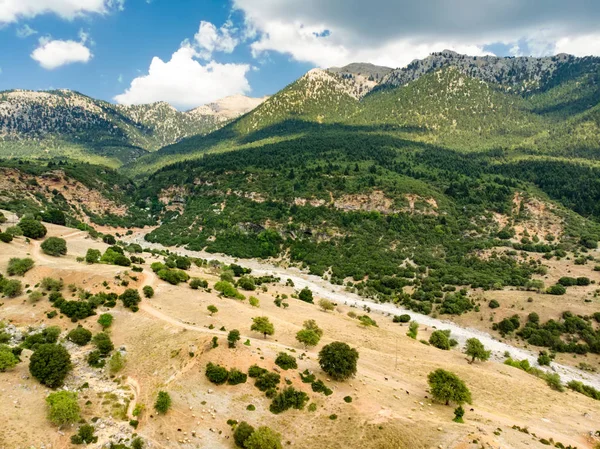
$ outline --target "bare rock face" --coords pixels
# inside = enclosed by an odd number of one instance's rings
[[[350,83],[354,85],[359,98],[367,94],[377,86],[393,69],[388,67],[378,66],[368,63],[353,63],[343,67],[333,67],[328,69],[328,71],[339,75]]]
[[[254,98],[241,95],[234,95],[216,101],[191,110],[187,113],[193,116],[208,116],[213,117],[220,122],[228,121],[236,118],[256,108],[268,98],[267,96],[259,98]]]

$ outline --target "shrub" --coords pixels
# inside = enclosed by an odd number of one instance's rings
[[[268,427],[262,426],[252,433],[246,440],[244,444],[246,449],[282,449],[280,435]]]
[[[551,363],[552,359],[550,355],[549,355],[547,351],[540,351],[537,361],[539,365],[544,366],[549,366]]]
[[[78,422],[80,419],[80,409],[77,400],[77,393],[66,391],[50,393],[46,399],[48,407],[48,418],[53,424],[61,426],[67,424]]]
[[[376,321],[367,315],[363,315],[358,318],[358,319],[361,325],[362,325],[365,327],[373,326],[378,327]]]
[[[431,335],[429,339],[429,343],[433,346],[439,349],[446,350],[450,350],[450,343],[448,333],[441,330],[435,330]]]
[[[32,218],[25,217],[20,220],[18,226],[22,231],[24,236],[29,238],[36,239],[42,238],[46,235],[47,231],[46,227],[40,222]]]
[[[281,379],[280,375],[278,373],[270,372],[265,372],[256,378],[255,385],[260,391],[265,391],[276,388],[279,383],[280,383]]]
[[[235,385],[239,384],[244,383],[247,381],[247,375],[244,373],[235,368],[234,368],[230,370],[228,375],[227,382],[230,385]]]
[[[319,353],[319,363],[324,372],[336,380],[341,381],[345,380],[356,373],[359,355],[355,348],[351,348],[346,343],[340,342],[334,342],[323,347]]]
[[[208,288],[208,282],[199,278],[192,278],[189,283],[190,287],[195,290],[201,288]]]
[[[50,237],[41,244],[41,248],[43,252],[49,255],[57,257],[63,255],[67,255],[67,244],[65,240],[61,238],[55,237]]]
[[[249,304],[253,307],[259,308],[258,307],[260,306],[260,302],[259,299],[254,296],[250,296],[249,300]]]
[[[330,396],[334,392],[324,384],[322,380],[317,380],[311,383],[311,387],[313,391],[318,393],[322,393],[326,396]]]
[[[85,260],[88,264],[92,264],[100,262],[99,261],[101,256],[101,252],[99,250],[90,248],[91,249],[88,249],[86,253]]]
[[[211,382],[217,385],[223,384],[227,381],[228,377],[228,373],[227,369],[219,365],[216,365],[211,362],[207,364],[205,372],[206,376],[209,380]]]
[[[236,329],[229,331],[227,338],[229,348],[235,348],[237,343],[240,339],[240,332]]]
[[[292,408],[299,410],[303,409],[309,398],[307,394],[301,391],[296,390],[294,387],[288,387],[273,398],[272,402],[269,408],[272,413],[277,414]]]
[[[303,301],[309,303],[313,304],[313,294],[311,290],[307,287],[304,287],[300,292],[298,295],[298,298]]]
[[[31,375],[43,384],[51,388],[55,388],[61,386],[67,374],[71,368],[71,360],[68,351],[62,346],[54,344],[41,344],[31,356],[30,360],[29,369]]]
[[[111,374],[115,374],[122,370],[124,367],[126,363],[126,359],[125,358],[121,353],[122,352],[117,351],[108,361],[108,367]]]
[[[91,366],[96,368],[100,368],[104,366],[105,362],[103,359],[103,357],[102,353],[98,350],[94,350],[88,354],[87,361],[87,363]]]
[[[143,287],[143,293],[146,298],[152,298],[154,295],[154,290],[151,286],[147,285]]]
[[[275,360],[275,364],[285,370],[292,369],[297,369],[297,365],[296,358],[286,353],[282,352],[280,352]]]
[[[155,410],[160,414],[166,414],[170,408],[172,403],[170,395],[166,392],[162,391],[159,391],[156,401],[154,405]]]
[[[113,321],[113,317],[112,315],[108,313],[103,313],[105,314],[101,314],[97,322],[101,325],[102,329],[105,330],[111,326]]]
[[[12,242],[13,238],[14,237],[10,234],[5,232],[0,232],[0,241],[5,243],[9,243]]]
[[[547,293],[553,295],[563,295],[566,293],[566,289],[563,285],[557,284],[552,286],[547,289]]]
[[[138,290],[134,289],[127,289],[118,297],[123,303],[124,306],[135,312],[135,311],[139,310],[138,305],[141,300]]]
[[[9,347],[3,344],[0,344],[0,372],[3,372],[16,366],[19,360],[12,351]]]
[[[11,276],[22,276],[28,271],[33,268],[34,264],[33,260],[29,258],[25,258],[21,259],[17,258],[10,258],[7,269],[7,274]]]
[[[248,439],[255,431],[254,427],[250,425],[247,422],[243,421],[236,426],[234,433],[234,441],[237,446],[241,448],[246,448],[245,444]]]
[[[238,299],[242,300],[246,298],[229,282],[227,281],[220,281],[215,284],[214,289],[219,292],[224,296],[228,298]]]
[[[212,316],[219,311],[217,307],[213,305],[209,305],[208,307],[207,305],[207,310],[208,310],[211,316]]]
[[[469,390],[461,379],[453,373],[447,371],[442,369],[438,369],[428,374],[428,381],[431,393],[435,399],[448,405],[453,402],[459,405],[466,403],[471,403],[471,394]]]
[[[411,318],[410,315],[406,314],[402,314],[404,315],[397,315],[393,317],[393,322],[396,323],[405,323],[410,322]]]
[[[561,381],[560,375],[557,373],[547,373],[544,375],[544,379],[548,385],[549,386],[554,390],[559,392],[563,392],[564,391],[564,387]]]
[[[71,444],[90,444],[98,442],[98,437],[94,436],[95,428],[91,425],[87,424],[83,424],[79,429],[77,434],[71,437]]]
[[[108,334],[104,333],[98,333],[92,339],[94,344],[102,356],[106,356],[114,349],[114,345],[111,340]]]
[[[568,382],[567,387],[572,390],[585,395],[596,400],[600,400],[600,391],[590,386],[584,384],[578,381],[572,381]]]
[[[268,372],[269,371],[256,365],[253,365],[249,368],[248,373],[249,377],[253,378],[257,378],[263,374]]]
[[[520,325],[520,321],[518,315],[515,315],[509,318],[504,318],[500,323],[494,324],[493,329],[498,330],[503,337],[519,329]]]
[[[481,341],[476,338],[471,338],[466,341],[465,354],[471,357],[471,364],[477,359],[481,361],[487,361],[491,355],[491,351],[486,350],[484,346]]]
[[[411,321],[409,325],[409,330],[406,335],[413,339],[416,339],[418,334],[419,325],[418,322],[414,321]]]
[[[62,279],[57,280],[49,277],[46,277],[42,279],[41,286],[44,290],[49,291],[57,291],[55,292],[62,290],[64,284],[62,280]]]
[[[67,335],[67,339],[80,346],[86,346],[91,340],[92,336],[92,332],[78,325],[78,327],[70,331]]]
[[[500,307],[500,305],[498,301],[494,299],[490,300],[489,304],[488,304],[491,309],[494,309]]]
[[[253,278],[249,276],[243,276],[238,280],[237,285],[240,288],[247,291],[252,291],[256,290],[256,287],[255,282]]]
[[[342,399],[347,403],[351,403],[353,400],[351,396],[347,396]]]
[[[335,309],[335,305],[330,301],[326,299],[320,299],[318,304],[321,309],[326,312],[328,311],[332,311]]]
[[[263,334],[266,340],[267,335],[273,335],[275,331],[273,325],[267,317],[261,316],[263,317],[253,317],[253,323],[250,330],[258,332]]]
[[[43,296],[42,292],[36,290],[36,291],[31,292],[29,295],[29,301],[33,303],[39,302],[43,297]]]

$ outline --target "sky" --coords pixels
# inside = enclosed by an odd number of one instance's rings
[[[600,55],[600,0],[327,0],[0,0],[0,90],[17,89],[43,90],[64,88],[115,103],[136,104],[165,101],[184,111],[229,95],[242,94],[256,97],[273,94],[314,67],[342,66],[352,62],[369,62],[396,68],[445,48],[470,55],[535,56],[569,53],[577,56]]]

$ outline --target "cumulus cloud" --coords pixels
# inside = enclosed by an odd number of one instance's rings
[[[296,60],[323,66],[340,65],[351,62],[364,61],[394,66],[405,65],[415,58],[425,57],[429,52],[447,48],[472,54],[483,54],[486,46],[496,43],[504,43],[515,53],[526,51],[530,54],[548,54],[566,48],[572,53],[581,54],[598,51],[596,43],[600,36],[597,25],[600,15],[600,2],[585,0],[533,0],[525,1],[509,0],[432,0],[419,2],[412,0],[312,0],[233,0],[235,9],[243,12],[248,35],[257,39],[250,45],[255,56],[271,51],[288,54]],[[525,46],[518,46],[518,42],[526,42]]]
[[[51,13],[70,20],[76,17],[92,13],[105,14],[112,10],[123,10],[125,0],[0,0],[0,24],[5,23],[15,22],[23,18],[31,18],[39,15]]]
[[[44,68],[48,70],[52,70],[62,66],[74,63],[87,63],[93,56],[90,50],[85,44],[88,35],[82,35],[82,40],[78,42],[71,40],[55,40],[45,37],[39,39],[39,45],[31,54],[31,58],[38,62]]]
[[[127,90],[113,99],[121,104],[141,104],[159,101],[165,101],[180,109],[188,109],[214,101],[225,96],[248,93],[251,89],[245,74],[250,70],[250,66],[246,64],[222,64],[212,60],[203,65],[198,60],[199,55],[196,49],[188,43],[184,43],[171,57],[167,63],[155,56],[149,67],[148,74],[135,78]]]
[[[209,22],[201,21],[198,32],[194,35],[194,42],[198,49],[198,56],[209,60],[212,56],[213,52],[220,52],[231,53],[239,43],[238,38],[234,36],[237,31],[233,26],[232,21],[227,21],[224,25],[217,29],[215,25]]]

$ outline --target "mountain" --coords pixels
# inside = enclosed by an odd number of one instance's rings
[[[116,166],[133,161],[142,155],[196,134],[205,134],[218,128],[228,121],[248,111],[264,100],[241,96],[222,100],[206,107],[187,112],[178,111],[167,103],[161,102],[145,105],[121,106],[94,99],[76,92],[65,90],[39,92],[17,90],[0,92],[0,157],[43,157],[64,156]]]
[[[329,72],[337,74],[355,84],[360,97],[366,95],[378,85],[393,69],[389,68],[390,67],[378,66],[367,63],[354,63],[341,67],[334,67],[327,69]]]

